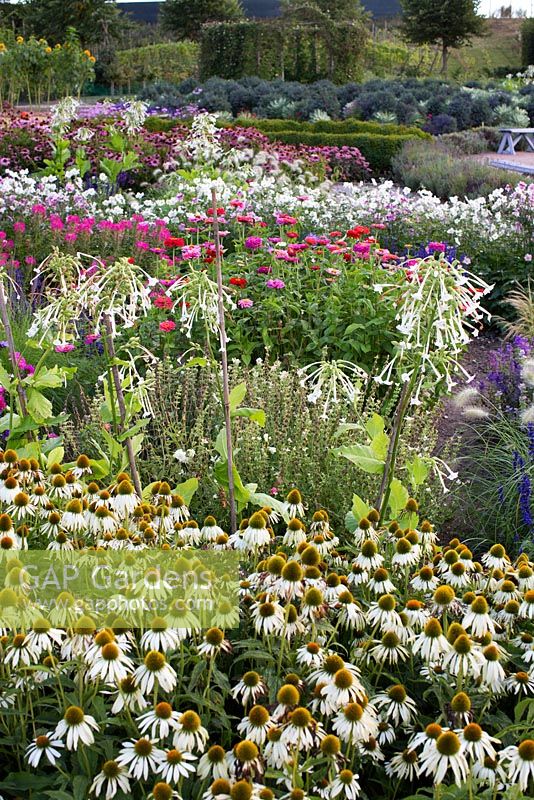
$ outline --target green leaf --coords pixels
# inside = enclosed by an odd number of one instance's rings
[[[28,414],[38,423],[43,423],[52,416],[52,402],[36,389],[30,388],[28,391],[27,406]]]
[[[409,497],[409,492],[398,479],[394,478],[391,482],[389,502],[388,504],[393,518],[397,517],[399,513],[403,510]]]
[[[388,435],[384,432],[380,432],[374,436],[370,444],[371,449],[376,457],[380,460],[385,461],[387,454],[389,443],[389,439]]]
[[[226,426],[223,426],[219,432],[215,441],[214,448],[225,461],[228,457],[227,443],[226,436]]]
[[[65,452],[63,447],[59,446],[50,451],[47,458],[47,468],[49,468],[54,464],[61,464],[63,460]]]
[[[197,478],[193,477],[182,483],[176,486],[175,493],[181,495],[185,501],[186,505],[189,505],[191,501],[199,486],[199,482]]]
[[[261,428],[265,427],[266,419],[266,415],[264,409],[258,409],[245,407],[241,407],[231,413],[232,417],[243,417],[247,418],[251,421],[256,423]]]
[[[58,388],[64,384],[65,378],[58,366],[55,366],[49,369],[45,368],[40,370],[37,376],[28,376],[31,380],[31,384],[33,388],[41,389],[50,388]]]
[[[385,423],[384,418],[377,414],[378,413],[373,413],[369,420],[367,420],[365,424],[365,428],[367,432],[372,439],[379,434],[384,432]]]
[[[0,384],[4,389],[9,390],[12,382],[12,380],[9,374],[2,364],[0,364]]]
[[[127,438],[131,438],[140,432],[143,428],[149,424],[150,420],[149,418],[142,418],[133,426],[116,437],[119,442],[124,442]]]
[[[286,510],[285,503],[272,496],[262,493],[258,493],[253,490],[250,494],[250,502],[255,505],[262,507],[269,507],[281,514],[282,517],[287,521],[289,518]],[[247,484],[246,488],[248,489],[252,485]]]
[[[242,480],[234,464],[232,472],[233,476],[235,498],[238,505],[239,509],[245,506],[250,501],[250,491],[243,485]],[[215,463],[213,470],[215,478],[220,485],[228,491],[229,487],[228,472],[228,462],[224,459],[220,459]]]
[[[337,455],[346,458],[368,474],[380,474],[383,472],[384,464],[383,460],[376,459],[376,455],[370,447],[363,445],[358,444],[337,448],[333,451]]]
[[[229,397],[230,410],[233,412],[240,406],[245,397],[247,389],[245,381],[232,388]]]
[[[357,495],[353,493],[352,502],[352,513],[356,520],[360,520],[365,517],[366,517],[371,507],[365,502]]]
[[[194,367],[196,366],[205,367],[207,364],[207,359],[203,357],[194,357],[187,362],[184,366],[186,368]]]
[[[423,484],[427,479],[429,472],[429,468],[423,459],[416,454],[412,462],[407,462],[406,467],[412,484],[415,488]]]

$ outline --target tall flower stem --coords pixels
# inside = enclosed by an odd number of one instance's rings
[[[403,386],[395,414],[388,450],[385,461],[383,475],[376,504],[376,507],[380,514],[379,524],[381,523],[387,510],[391,489],[391,484],[393,480],[401,434],[405,417],[411,397],[417,378],[417,367],[415,367],[410,380],[403,384]]]
[[[22,418],[28,416],[27,405],[27,397],[24,387],[21,382],[21,377],[16,354],[14,340],[8,311],[6,298],[3,281],[0,278],[0,316],[5,333],[12,370],[17,383],[17,391]]]
[[[216,191],[213,187],[212,192],[213,220],[213,227],[215,246],[215,258],[217,278],[218,298],[218,321],[222,368],[223,386],[222,390],[226,433],[228,480],[228,488],[231,528],[233,533],[237,527],[233,465],[233,451],[231,421],[229,380],[227,352],[227,340],[225,326],[225,317],[222,272],[222,258],[218,220]]]
[[[116,363],[115,352],[113,341],[113,329],[110,318],[108,314],[104,314],[103,318],[105,330],[106,346],[111,364],[111,371],[116,394],[119,411],[120,423],[120,431],[123,432],[126,422],[126,407],[118,367]],[[124,441],[126,446],[132,478],[137,495],[142,498],[142,488],[136,464],[132,439],[128,436]]]

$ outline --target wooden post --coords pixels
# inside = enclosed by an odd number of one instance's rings
[[[223,399],[226,435],[229,497],[230,515],[232,533],[236,531],[237,525],[233,468],[233,453],[230,406],[230,397],[227,354],[227,340],[225,328],[224,298],[223,291],[221,250],[218,220],[216,191],[212,187],[213,227],[215,246],[215,257],[218,293],[218,321],[223,381]]]
[[[112,363],[111,368],[115,390],[117,395],[117,399],[119,410],[121,432],[123,431],[126,420],[126,407],[118,367],[115,361],[115,352],[113,340],[113,329],[110,318],[108,314],[104,314],[103,318],[105,330],[106,343],[106,347],[109,359]],[[136,464],[132,441],[130,437],[126,437],[125,441],[132,478],[136,492],[142,501],[142,488]]]

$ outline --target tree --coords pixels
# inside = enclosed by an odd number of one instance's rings
[[[160,9],[159,20],[163,29],[175,35],[180,39],[199,39],[202,25],[208,22],[220,22],[237,20],[244,17],[243,9],[241,5],[241,0],[166,0]]]
[[[403,11],[402,28],[406,39],[415,44],[440,44],[442,54],[442,73],[447,72],[449,50],[469,43],[474,36],[483,34],[485,29],[485,21],[478,13],[479,0],[400,0]]]
[[[281,9],[283,17],[296,21],[312,21],[322,22],[327,20],[331,22],[367,22],[370,18],[370,14],[366,12],[359,0],[281,0]]]
[[[105,43],[117,36],[119,29],[120,13],[114,0],[24,0],[24,7],[26,27],[36,36],[45,38],[51,43],[64,42],[69,28],[75,28],[82,44],[87,46]]]

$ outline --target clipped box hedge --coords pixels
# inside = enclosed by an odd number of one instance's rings
[[[248,118],[237,118],[235,124],[245,127],[254,127],[267,134],[292,131],[296,132],[303,131],[314,133],[328,133],[332,134],[361,133],[387,135],[407,135],[413,138],[431,139],[431,135],[415,126],[410,126],[352,119],[338,121],[334,120],[327,120],[315,122],[309,122],[285,119],[253,119]]]

